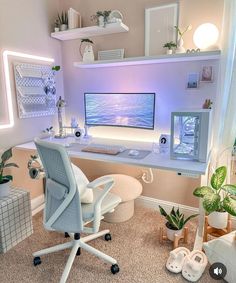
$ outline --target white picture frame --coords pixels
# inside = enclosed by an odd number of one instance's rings
[[[199,73],[191,73],[189,74],[188,75],[187,87],[186,85],[187,89],[197,89],[199,86]]]
[[[201,80],[199,81],[204,82],[213,82],[213,66],[203,66],[202,68],[201,75]]]
[[[163,47],[164,44],[171,41],[176,42],[177,38],[177,33],[174,27],[178,25],[178,3],[171,3],[173,4],[164,5],[145,9],[145,56],[152,56],[156,55],[165,54],[165,50]]]

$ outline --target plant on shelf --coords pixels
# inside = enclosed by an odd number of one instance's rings
[[[203,206],[205,210],[208,215],[208,222],[210,226],[221,229],[225,228],[227,225],[228,213],[236,217],[236,185],[228,184],[224,184],[227,174],[227,166],[222,166],[217,168],[213,174],[210,181],[210,186],[204,186],[196,188],[193,193],[194,195],[203,199]]]
[[[165,217],[167,221],[166,223],[167,233],[167,238],[173,241],[174,239],[174,235],[176,234],[180,235],[186,223],[191,219],[197,216],[198,216],[198,214],[194,214],[190,216],[185,219],[184,214],[182,213],[180,213],[179,208],[175,210],[174,206],[169,214],[159,205],[159,207],[161,215]]]
[[[60,28],[60,23],[58,18],[57,18],[54,23],[54,32],[59,32]]]
[[[58,14],[58,19],[60,27],[60,31],[63,31],[68,29],[68,13],[66,12],[62,12],[60,16],[60,14]]]
[[[0,163],[0,196],[7,196],[9,192],[9,182],[14,179],[13,178],[12,175],[4,175],[4,169],[6,168],[13,167],[17,167],[18,169],[18,165],[14,163],[7,163],[7,162],[12,156],[12,148],[10,148],[2,153]]]
[[[94,20],[96,21],[98,26],[105,27],[107,26],[105,25],[109,22],[109,18],[111,11],[112,10],[107,10],[103,11],[97,11],[96,14],[91,16],[91,20],[94,21]]]
[[[176,43],[175,43],[172,41],[168,42],[163,45],[163,48],[167,48],[167,54],[172,54],[172,50],[173,52],[172,48],[176,48],[177,47]]]
[[[183,40],[183,36],[186,32],[191,30],[192,28],[191,24],[190,26],[189,24],[182,32],[178,26],[174,26],[174,27],[176,30],[178,34],[178,38],[177,45],[176,53],[183,53],[185,52],[185,48],[183,46],[184,42]]]

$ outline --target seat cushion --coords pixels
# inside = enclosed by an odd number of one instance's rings
[[[79,192],[81,201],[81,203],[92,203],[93,201],[93,190],[88,188],[87,187],[87,186],[89,182],[87,178],[83,172],[82,173],[81,169],[72,163],[71,163],[74,174]]]
[[[98,198],[99,198],[103,191],[102,189],[98,188],[94,188],[93,191],[93,203],[89,204],[82,204],[82,207],[83,219],[85,222],[93,219],[94,213],[94,204]],[[121,198],[118,196],[114,194],[110,193],[108,193],[102,202],[101,209],[101,213],[102,215],[110,211],[114,208],[121,202]]]
[[[112,174],[108,175],[105,176],[111,176],[114,180],[114,184],[110,192],[115,194],[119,196],[122,200],[122,202],[133,200],[140,196],[142,192],[142,185],[138,180],[133,177],[127,175],[121,174]]]

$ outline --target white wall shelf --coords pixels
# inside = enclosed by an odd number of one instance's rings
[[[64,41],[67,40],[71,40],[75,39],[92,37],[96,36],[100,36],[104,35],[117,33],[128,32],[129,28],[124,24],[120,22],[115,23],[107,24],[106,27],[92,26],[87,27],[79,28],[63,31],[51,33],[51,37]]]
[[[197,61],[210,60],[219,59],[220,57],[220,50],[215,50],[217,51],[210,51],[191,53],[186,53],[166,55],[150,56],[137,57],[133,57],[116,60],[103,60],[95,61],[90,63],[80,62],[74,62],[74,66],[80,68],[90,68],[111,67],[118,66],[141,65],[148,64],[169,63],[178,62]]]

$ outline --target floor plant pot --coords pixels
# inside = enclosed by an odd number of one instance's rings
[[[10,189],[10,180],[6,180],[4,183],[0,183],[0,198],[3,197],[7,197],[9,195]]]
[[[208,223],[211,227],[219,229],[225,229],[227,226],[228,216],[228,212],[218,212],[217,211],[210,213],[208,216]]]
[[[179,236],[182,235],[183,229],[179,230],[175,230],[168,228],[167,223],[166,225],[166,235],[167,237],[170,241],[174,241],[175,239],[175,235]]]

